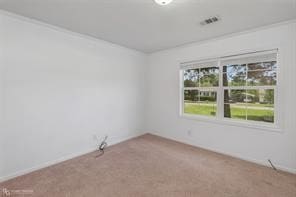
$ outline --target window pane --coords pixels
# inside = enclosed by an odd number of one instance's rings
[[[246,120],[246,108],[245,104],[238,104],[234,103],[232,104],[224,104],[224,116],[225,118],[240,119]]]
[[[274,70],[264,71],[264,70],[262,71],[248,71],[248,75],[247,84],[250,86],[261,86],[272,85],[276,85],[276,71]]]
[[[271,64],[271,69],[276,70],[277,66],[277,62],[276,61],[272,61],[270,62],[264,62],[264,64]]]
[[[265,70],[270,69],[268,70],[275,69],[276,67],[276,61],[272,61],[270,62],[266,62],[252,63],[248,64],[248,70],[260,70],[264,69]]]
[[[224,90],[224,117],[237,119],[241,119],[257,121],[270,122],[274,122],[274,89],[256,89],[254,90]]]
[[[260,89],[258,90],[247,90],[247,120],[261,121],[266,122],[274,122],[274,90],[272,89],[263,90],[265,89]]]
[[[244,86],[246,83],[246,65],[244,64],[240,65],[229,65],[223,66],[223,86]]]
[[[219,73],[219,68],[217,67],[204,67],[206,68],[201,68],[200,72],[202,73],[200,74],[207,75],[211,75],[209,74],[218,75]]]
[[[199,91],[197,90],[184,90],[184,101],[187,102],[191,103],[193,102],[197,102],[199,99]]]
[[[224,102],[227,103],[244,103],[246,98],[246,90],[224,90]]]
[[[208,67],[206,68],[201,68],[200,71],[200,87],[211,87],[218,86],[219,80],[219,68],[217,67]]]
[[[198,87],[198,83],[199,69],[191,69],[187,70],[184,70],[184,87]]]
[[[211,74],[209,75],[201,75],[200,78],[200,87],[214,87],[218,86],[219,81],[219,77],[217,73],[217,75],[215,74]]]
[[[210,91],[187,90],[186,90],[184,92],[184,113],[191,114],[200,115],[215,116],[216,114],[217,106],[216,102],[217,100],[217,96],[216,92]]]
[[[223,76],[223,86],[227,87],[228,86],[245,86],[246,82],[246,75],[237,75],[229,73],[224,73]]]
[[[246,64],[242,64],[240,65],[224,65],[223,68],[223,72],[236,73],[240,75],[245,75],[246,71]]]
[[[236,119],[242,119],[246,120],[246,101],[245,103],[246,95],[246,90],[225,90],[224,93],[224,117]]]

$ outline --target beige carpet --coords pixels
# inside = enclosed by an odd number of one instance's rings
[[[296,197],[296,175],[282,172],[277,172],[272,169],[223,155],[179,143],[151,135],[147,135],[149,134],[109,147],[104,156],[96,158],[97,152],[91,153],[11,180],[0,184],[0,188],[6,188],[9,190],[33,190],[33,195],[24,195],[43,197],[47,196],[54,197],[83,197],[144,197],[167,197],[245,197]]]

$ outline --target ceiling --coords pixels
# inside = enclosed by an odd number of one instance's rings
[[[170,4],[166,6],[161,6],[157,4],[152,0],[0,0],[0,9],[8,11],[31,18],[35,19],[76,32],[112,42],[127,47],[149,53],[185,44],[208,39],[231,33],[237,32],[296,18],[296,0],[187,0],[175,0]],[[216,23],[204,26],[200,26],[200,21],[215,15],[219,15],[222,20]]]

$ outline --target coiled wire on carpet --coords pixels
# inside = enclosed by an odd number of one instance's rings
[[[98,150],[100,151],[100,154],[95,157],[99,157],[103,155],[104,155],[104,151],[105,149],[108,145],[106,141],[108,137],[109,136],[105,136],[104,140],[102,141],[100,145]]]

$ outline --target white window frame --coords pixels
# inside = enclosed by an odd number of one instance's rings
[[[244,127],[254,128],[272,131],[281,132],[280,121],[279,114],[281,114],[279,108],[278,89],[280,81],[279,80],[279,70],[280,64],[278,56],[280,50],[276,49],[268,49],[270,50],[255,51],[251,52],[232,55],[223,56],[216,58],[209,58],[201,60],[186,62],[181,62],[179,77],[180,81],[180,95],[179,93],[180,103],[179,107],[180,113],[180,117],[188,119],[205,121],[219,124],[223,124]],[[191,114],[184,113],[184,76],[184,70],[191,69],[191,65],[217,61],[217,66],[219,69],[219,86],[207,88],[208,87],[190,88],[188,89],[211,90],[215,90],[217,93],[217,105],[216,116],[207,116],[203,115]],[[224,60],[235,57],[241,58],[242,57],[250,57],[256,55],[270,54],[271,53],[276,53],[277,55],[276,62],[277,60],[276,77],[276,86],[258,86],[260,87],[253,86],[237,86],[223,87],[223,65],[220,63]],[[233,119],[224,117],[224,89],[274,89],[274,123],[269,123],[260,121],[248,120]],[[204,68],[204,66],[197,67],[193,66],[192,68]]]

